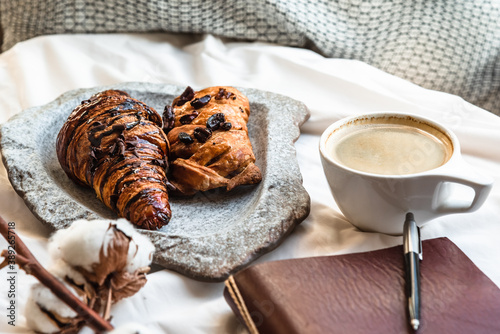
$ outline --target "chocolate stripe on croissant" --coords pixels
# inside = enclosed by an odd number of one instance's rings
[[[171,182],[181,194],[188,194],[220,187],[230,190],[239,185],[248,184],[254,184],[260,182],[262,177],[259,169],[255,164],[255,158],[248,134],[247,123],[250,112],[250,106],[247,98],[234,87],[209,87],[195,93],[189,86],[179,97],[175,98],[170,108],[165,108],[164,120],[174,118],[173,127],[169,126],[167,135],[170,145]]]
[[[71,179],[80,184],[92,187],[100,200],[120,216],[128,219],[138,226],[148,229],[157,229],[169,222],[171,215],[167,191],[167,176],[169,145],[167,138],[162,129],[162,119],[156,111],[142,102],[130,97],[125,91],[109,90],[97,94],[86,100],[73,111],[59,133],[56,144],[57,155],[62,168]]]

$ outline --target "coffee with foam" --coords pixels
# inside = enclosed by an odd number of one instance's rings
[[[412,212],[420,225],[440,216],[453,213],[471,212],[479,208],[484,202],[494,182],[490,177],[476,172],[465,163],[460,154],[460,144],[453,132],[437,122],[417,115],[395,112],[378,112],[344,118],[330,125],[322,134],[319,145],[320,156],[326,178],[336,203],[346,219],[361,230],[401,235],[405,214]]]
[[[449,160],[453,152],[453,146],[448,136],[431,125],[420,121],[408,116],[409,117],[392,117],[362,118],[346,124],[334,131],[328,139],[326,147],[329,154],[335,161],[347,167],[364,172],[385,175],[402,175],[418,173],[437,168]]]

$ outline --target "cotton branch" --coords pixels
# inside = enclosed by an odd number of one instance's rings
[[[56,296],[64,302],[80,316],[84,319],[91,328],[98,333],[103,333],[113,330],[113,326],[69,291],[64,285],[44,268],[36,259],[21,239],[2,217],[0,217],[0,232],[5,239],[9,242],[14,241],[11,245],[15,246],[15,261],[25,272],[34,276]],[[1,265],[0,263],[0,269],[6,265],[7,257]],[[8,256],[8,251],[3,251],[1,255],[5,257]]]

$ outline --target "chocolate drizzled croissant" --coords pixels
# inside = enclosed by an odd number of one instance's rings
[[[248,134],[247,123],[250,112],[250,108],[248,100],[243,94],[233,87],[218,86],[208,88],[195,92],[189,87],[179,97],[175,98],[171,106],[165,107],[164,118],[164,123],[171,149],[169,158],[171,162],[171,182],[181,194],[188,194],[220,187],[230,190],[239,185],[248,184],[254,184],[260,182],[262,177],[259,168],[254,164],[255,158]]]
[[[117,90],[108,90],[94,95],[74,109],[58,134],[56,145],[58,159],[64,171],[76,183],[93,188],[98,198],[121,217],[126,218],[136,225],[146,229],[157,229],[169,222],[171,214],[167,191],[167,176],[169,143],[163,130],[161,116],[153,109],[142,102],[131,97],[125,92]]]

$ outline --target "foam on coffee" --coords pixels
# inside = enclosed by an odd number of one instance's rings
[[[401,175],[417,173],[437,168],[447,162],[451,156],[453,151],[451,140],[442,132],[430,124],[424,123],[411,117],[378,117],[358,119],[342,126],[332,133],[327,143],[327,150],[330,156],[339,163],[353,169],[370,173],[388,175]]]

